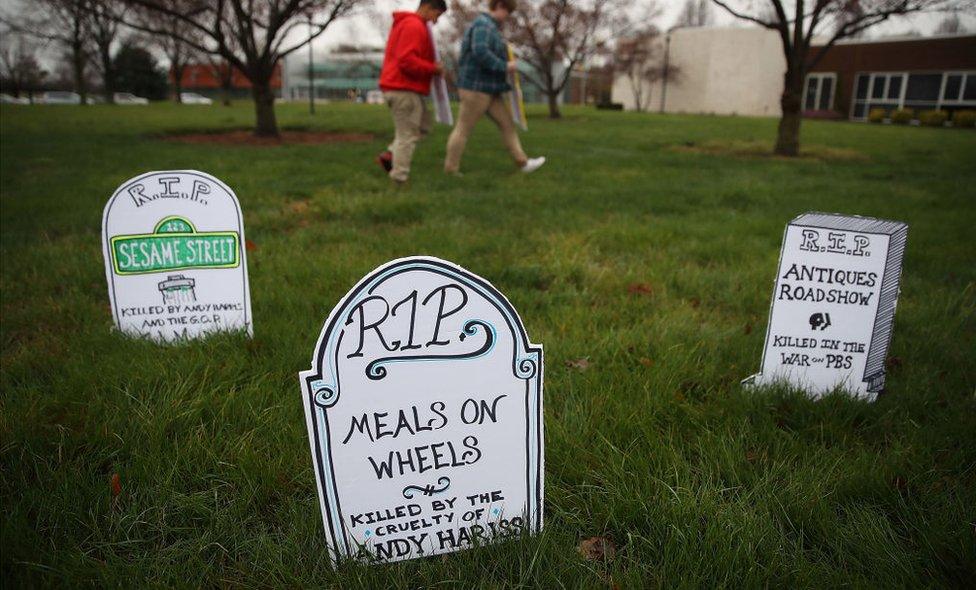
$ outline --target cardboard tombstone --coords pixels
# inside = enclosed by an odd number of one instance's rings
[[[824,213],[806,213],[792,220],[785,230],[760,371],[744,383],[757,385],[785,382],[818,397],[839,387],[859,397],[874,399],[885,383],[885,362],[891,338],[903,256],[907,239],[907,225],[901,222]]]
[[[395,260],[366,275],[332,310],[314,350],[311,370],[299,374],[322,515],[330,558],[391,561],[445,553],[541,529],[543,492],[542,346],[530,344],[519,316],[506,298],[487,281],[449,262],[426,256]]]
[[[106,276],[113,316],[117,328],[127,334],[167,342],[199,337],[218,331],[244,331],[252,335],[252,324],[242,215],[238,200],[232,190],[213,176],[198,171],[164,171],[144,174],[126,181],[115,192],[104,208],[102,237]]]

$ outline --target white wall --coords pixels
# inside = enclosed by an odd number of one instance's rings
[[[664,111],[672,113],[704,113],[764,116],[780,116],[779,99],[782,90],[785,60],[778,36],[774,32],[756,28],[691,28],[674,30],[671,34],[670,49],[670,63],[677,71],[676,77],[667,82]],[[623,104],[627,110],[635,110],[633,93],[627,76],[618,76],[614,81],[612,99]],[[645,94],[650,91],[649,111],[661,110],[662,83],[645,84]],[[655,42],[662,44],[656,54],[663,56],[663,38]]]

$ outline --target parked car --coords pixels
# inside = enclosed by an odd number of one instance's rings
[[[213,100],[197,93],[189,92],[182,92],[180,96],[182,104],[201,105],[209,105],[213,104]]]
[[[25,97],[15,97],[8,94],[4,93],[0,95],[0,103],[5,104],[19,104],[23,105],[30,104],[29,99]]]
[[[137,96],[131,93],[125,92],[116,92],[113,96],[115,104],[124,105],[148,105],[150,101],[146,98]]]
[[[43,104],[54,104],[77,105],[81,105],[81,98],[78,93],[67,91],[49,91],[42,94],[40,102]]]

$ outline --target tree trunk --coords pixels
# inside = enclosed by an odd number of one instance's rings
[[[784,91],[781,97],[781,118],[779,122],[777,139],[774,149],[776,155],[795,157],[799,155],[802,96],[801,84],[796,80],[802,80],[802,76],[796,76],[788,71],[785,77]]]
[[[73,49],[72,54],[72,62],[76,93],[80,96],[80,105],[87,105],[87,84],[85,78],[85,59],[83,49],[80,45],[76,45]]]
[[[174,101],[178,104],[182,104],[182,79],[185,68],[183,65],[178,65],[174,62],[172,69],[173,73]]]
[[[259,137],[279,137],[279,135],[274,108],[274,102],[275,98],[272,90],[270,86],[270,75],[259,79],[256,77],[251,79],[252,85],[252,93],[255,105],[256,123],[254,134]]]
[[[558,93],[556,92],[547,93],[549,114],[549,118],[553,119],[557,119],[561,118],[561,114],[558,102]]]
[[[108,47],[104,47],[100,52],[103,70],[104,97],[107,104],[114,104],[114,73],[111,58]]]

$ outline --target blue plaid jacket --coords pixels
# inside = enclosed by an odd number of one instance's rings
[[[496,95],[511,90],[507,80],[507,72],[506,68],[508,59],[507,47],[501,35],[499,25],[488,13],[481,13],[472,23],[465,33],[462,42],[457,83],[458,88]]]

